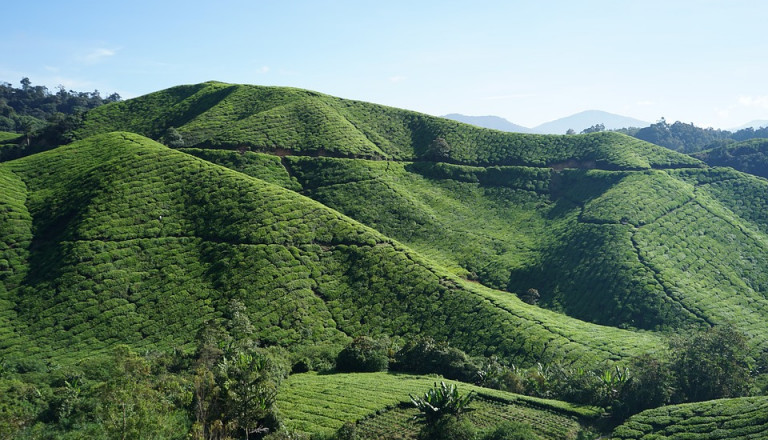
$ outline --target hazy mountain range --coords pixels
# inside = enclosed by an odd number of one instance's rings
[[[607,130],[631,127],[646,127],[652,123],[633,118],[597,110],[587,110],[530,128],[515,124],[503,118],[495,116],[469,116],[458,114],[448,114],[443,117],[461,122],[467,123],[481,127],[511,132],[547,134],[565,134],[570,128],[578,133],[587,128],[599,124],[603,124]]]

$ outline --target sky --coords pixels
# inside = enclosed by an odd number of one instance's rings
[[[0,80],[17,86],[25,76],[34,84],[83,91],[99,90],[103,96],[116,92],[126,99],[177,85],[214,80],[231,83],[290,86],[432,114],[496,115],[528,127],[594,108],[655,123],[659,118],[727,129],[755,120],[768,120],[768,34],[765,30],[768,2],[761,0],[704,0],[430,1],[295,1],[289,0],[145,1],[28,0],[8,2],[2,6],[4,36],[0,41]]]

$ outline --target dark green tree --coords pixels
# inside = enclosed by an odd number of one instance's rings
[[[745,396],[750,386],[750,369],[747,343],[744,335],[731,326],[726,325],[713,327],[704,332],[690,332],[686,335],[672,341],[672,347],[674,351],[674,359],[672,363],[672,369],[677,378],[678,399],[688,401],[702,401],[730,397]]]

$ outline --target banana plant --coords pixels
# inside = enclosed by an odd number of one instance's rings
[[[444,416],[449,415],[457,417],[464,413],[472,410],[469,405],[477,395],[473,392],[462,396],[454,384],[447,385],[442,380],[439,387],[435,382],[434,387],[426,392],[423,397],[416,397],[409,395],[412,403],[420,412],[416,418],[421,418],[428,424],[434,423]]]

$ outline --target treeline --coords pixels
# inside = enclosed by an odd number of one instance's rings
[[[0,81],[0,131],[23,133],[42,128],[47,122],[64,115],[72,115],[84,112],[104,104],[122,100],[119,94],[113,93],[103,98],[98,90],[91,92],[79,92],[71,90],[66,90],[64,86],[60,85],[55,92],[50,91],[46,86],[32,85],[30,79],[25,77],[20,81],[21,87],[17,88],[10,83]]]
[[[726,146],[733,143],[758,138],[768,138],[768,126],[756,129],[750,127],[733,132],[726,130],[696,127],[693,123],[685,123],[678,121],[670,124],[663,118],[658,122],[644,128],[626,128],[615,131],[680,152],[687,153],[692,153],[704,150]]]

